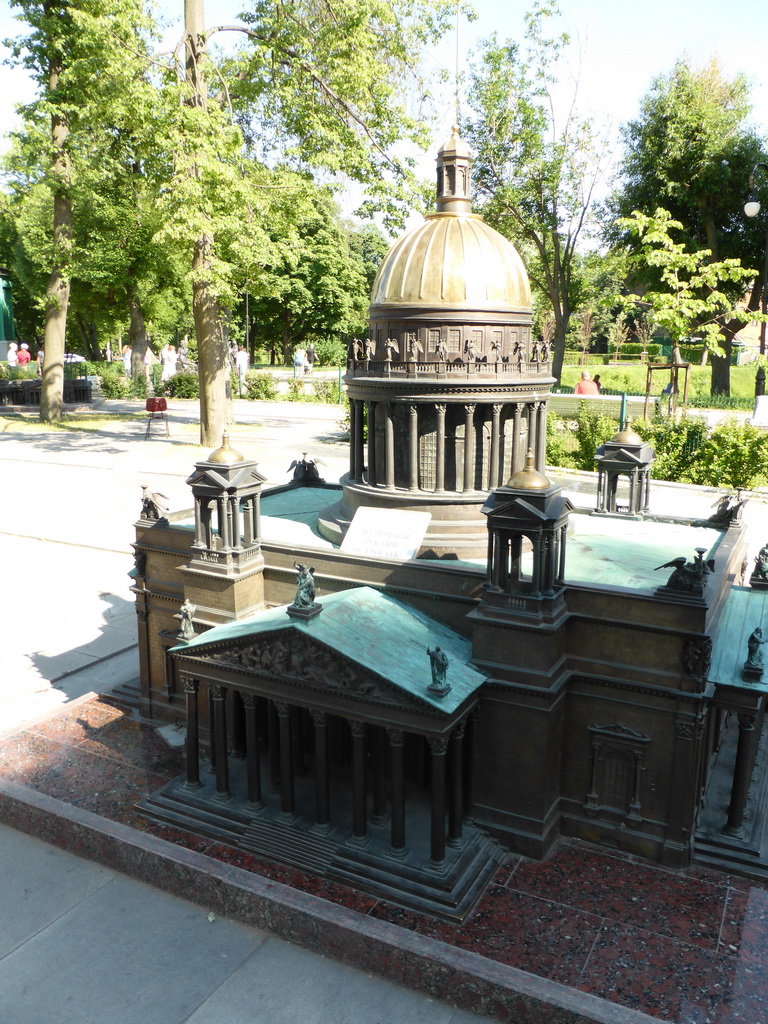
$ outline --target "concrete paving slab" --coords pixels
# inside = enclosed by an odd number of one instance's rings
[[[247,1020],[255,1024],[295,1024],[298,1019],[304,1024],[387,1024],[398,1020],[410,1024],[457,1024],[463,1017],[463,1024],[485,1020],[474,1015],[459,1012],[443,1004],[296,947],[289,947],[281,940],[270,938],[189,1018],[188,1024],[235,1024]],[[302,1007],[300,1018],[296,1016],[297,1003]]]
[[[53,846],[35,840],[0,823],[0,919],[4,923],[0,933],[0,958],[4,957],[75,907],[116,877],[114,872],[93,862],[85,861]]]
[[[152,888],[121,876],[115,877],[0,961],[0,1018],[16,1024],[39,1024],[42,1020],[59,1024],[103,1024],[108,1020],[126,1024],[181,1024],[264,940],[264,932],[230,921],[209,921],[205,910],[169,895],[160,898]]]

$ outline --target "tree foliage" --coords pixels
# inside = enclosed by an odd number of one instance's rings
[[[678,62],[669,74],[656,79],[641,103],[640,116],[623,128],[624,156],[621,168],[621,185],[608,203],[612,217],[629,217],[636,209],[649,216],[660,206],[682,225],[682,241],[690,250],[709,249],[713,261],[737,259],[747,266],[762,267],[763,231],[743,214],[750,172],[756,163],[766,159],[765,146],[750,122],[749,84],[742,75],[728,80],[715,60],[699,68],[685,61]],[[749,317],[741,316],[721,323],[723,355],[712,362],[712,392],[727,392],[729,388],[729,359],[732,337]],[[641,272],[636,266],[636,287],[658,287],[658,273]],[[758,274],[749,295],[747,309],[756,310],[762,284]],[[725,289],[734,301],[744,289],[744,281],[737,281]],[[623,233],[610,226],[609,237],[631,243],[625,226]]]
[[[682,230],[683,224],[672,219],[668,211],[659,208],[650,216],[636,210],[632,216],[618,220],[619,226],[628,230],[640,245],[631,262],[636,266],[653,267],[658,271],[659,288],[646,290],[640,299],[633,295],[624,298],[624,303],[631,308],[650,309],[654,323],[668,334],[676,345],[696,332],[705,338],[710,350],[718,354],[722,323],[740,317],[741,313],[734,305],[733,296],[742,289],[732,287],[755,275],[755,271],[743,267],[737,259],[728,259],[715,262],[711,260],[712,252],[705,248],[690,253],[682,242],[675,242],[670,235],[670,230]]]
[[[251,304],[255,337],[268,349],[277,348],[287,363],[295,347],[313,342],[344,339],[365,330],[369,290],[363,259],[354,251],[327,192],[308,188],[286,194],[281,210],[273,209],[270,234],[263,253],[263,268]]]
[[[486,220],[515,243],[526,264],[533,287],[546,298],[555,320],[553,370],[559,378],[569,320],[581,299],[582,285],[576,246],[591,217],[595,187],[603,172],[605,147],[591,121],[579,117],[574,102],[560,118],[554,94],[568,36],[547,37],[547,21],[559,11],[554,3],[538,0],[527,17],[526,50],[514,42],[500,43],[495,35],[483,43],[469,80],[468,101],[473,113],[462,124],[463,133],[475,150],[474,181],[480,211]]]

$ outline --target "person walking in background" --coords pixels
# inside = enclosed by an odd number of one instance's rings
[[[38,350],[36,359],[37,371],[38,376],[42,377],[43,373],[44,365],[44,348],[41,346]]]
[[[18,365],[18,345],[14,342],[9,342],[7,349],[7,354],[6,359],[9,372],[9,377],[13,377]]]
[[[316,357],[315,347],[313,343],[310,343],[306,351],[306,360],[308,367],[308,371],[311,372],[313,368]]]
[[[130,377],[132,372],[132,347],[126,343],[122,348],[121,355],[126,376]]]
[[[176,372],[178,356],[175,346],[169,343],[164,346],[160,354],[160,359],[162,366],[162,370],[161,381],[168,381]]]

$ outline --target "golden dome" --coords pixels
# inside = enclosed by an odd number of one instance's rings
[[[437,160],[436,212],[426,217],[424,223],[408,232],[394,244],[381,264],[372,289],[371,306],[392,305],[436,306],[499,311],[530,311],[531,299],[528,277],[520,256],[511,243],[471,211],[471,153],[454,124],[450,137],[439,150]]]
[[[513,245],[476,215],[447,213],[430,214],[423,224],[407,233],[391,248],[380,267],[372,289],[371,304],[409,304],[504,309],[530,309],[531,299],[528,277],[520,257]]]
[[[245,461],[245,457],[238,451],[230,446],[229,435],[225,432],[222,439],[222,445],[210,454],[207,461],[211,463],[228,464],[232,464]]]
[[[533,452],[529,449],[527,454],[524,468],[514,473],[510,478],[506,486],[511,488],[533,490],[543,490],[551,487],[551,482],[545,475],[540,473],[535,469]]]

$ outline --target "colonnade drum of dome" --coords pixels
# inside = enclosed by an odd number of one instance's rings
[[[323,536],[338,543],[360,506],[431,512],[431,521],[422,551],[437,556],[479,557],[487,544],[482,505],[488,492],[523,467],[527,451],[532,450],[536,468],[543,471],[546,446],[546,400],[553,382],[550,345],[532,337],[530,288],[526,271],[514,246],[471,211],[471,153],[455,131],[439,152],[436,211],[396,242],[382,263],[372,289],[368,337],[350,344],[345,381],[350,404],[349,471],[343,479],[342,500],[322,514],[319,525]]]

